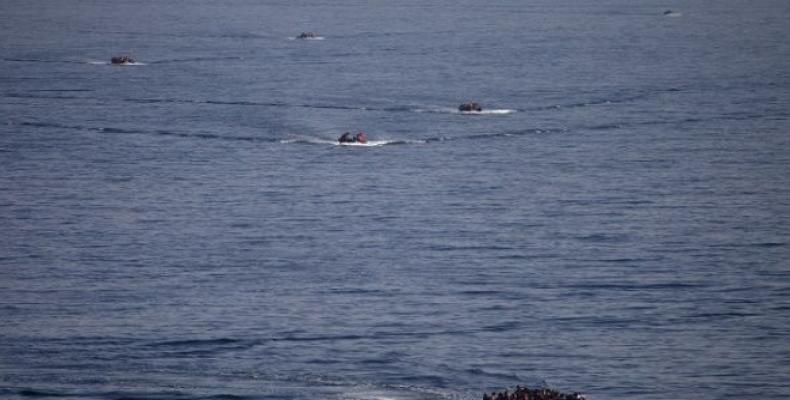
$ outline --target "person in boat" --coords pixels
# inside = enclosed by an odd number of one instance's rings
[[[356,143],[367,143],[367,136],[364,132],[360,131],[360,132],[356,134],[354,138]]]
[[[471,102],[466,102],[462,104],[458,107],[459,111],[464,112],[469,112],[474,111],[478,112],[482,111],[482,107],[479,103],[469,101]]]
[[[355,139],[350,132],[346,132],[338,139],[339,143],[352,143],[356,140]]]

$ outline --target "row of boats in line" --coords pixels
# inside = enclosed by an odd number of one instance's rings
[[[295,39],[306,40],[317,39],[322,38],[317,32],[311,31],[305,31],[296,36]],[[122,56],[112,57],[111,64],[132,64],[136,61],[128,56],[124,55]],[[663,16],[679,16],[683,14],[669,9],[663,12]],[[480,110],[471,109],[469,110],[460,110],[463,111],[482,111]]]
[[[349,144],[351,143],[366,144],[368,140],[366,134],[360,131],[360,132],[353,136],[350,132],[346,132],[337,139],[340,144]],[[479,102],[469,101],[461,104],[457,109],[461,112],[481,112],[483,109]],[[128,65],[133,64],[136,62],[130,55],[120,55],[112,57],[110,63],[114,65]],[[304,40],[311,39],[315,39],[321,37],[315,32],[303,32],[295,38]]]

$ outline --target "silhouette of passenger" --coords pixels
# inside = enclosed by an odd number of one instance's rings
[[[353,143],[355,140],[355,138],[351,136],[351,134],[350,132],[346,132],[338,139],[339,143]]]

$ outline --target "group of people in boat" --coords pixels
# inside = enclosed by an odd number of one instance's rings
[[[364,132],[360,131],[356,135],[352,135],[351,132],[346,132],[338,138],[338,143],[360,143],[362,144],[367,143],[367,136]]]
[[[314,39],[320,36],[315,32],[302,32],[301,34],[297,36],[297,39]]]
[[[526,387],[516,386],[515,390],[511,392],[507,390],[500,392],[493,392],[490,394],[483,394],[483,400],[586,400],[585,397],[578,393],[568,394],[563,393],[550,389],[530,389]]]
[[[121,56],[116,56],[111,58],[111,64],[125,64],[134,63],[135,61],[134,59],[127,55],[123,55]]]

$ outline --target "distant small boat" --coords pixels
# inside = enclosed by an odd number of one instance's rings
[[[483,110],[482,106],[478,103],[469,101],[471,102],[466,102],[462,104],[458,107],[458,110],[462,112],[479,112]]]
[[[367,143],[367,136],[364,132],[360,132],[353,136],[352,136],[350,132],[347,132],[338,138],[338,142],[342,144],[357,143],[363,144]]]
[[[319,37],[319,35],[315,32],[303,32],[295,38],[300,39],[315,39]]]
[[[135,63],[135,60],[129,56],[125,55],[121,55],[123,56],[116,56],[111,58],[111,64],[120,65],[131,64]]]

